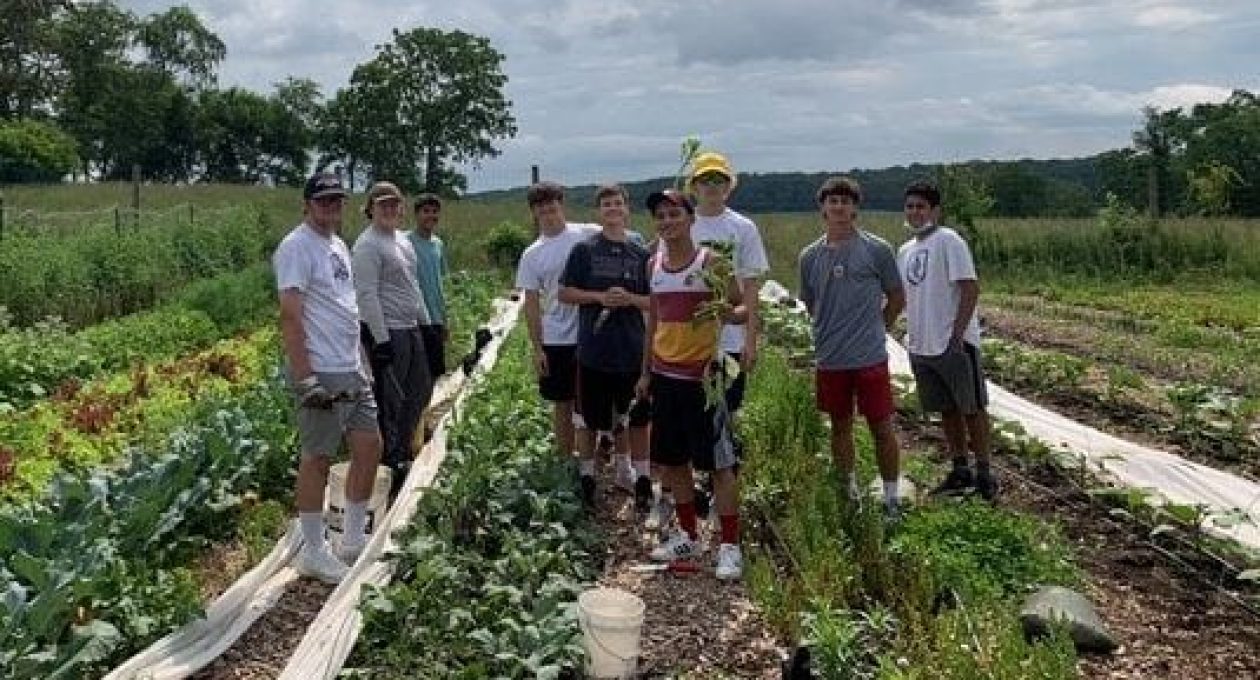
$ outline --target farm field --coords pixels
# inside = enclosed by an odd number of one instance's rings
[[[809,332],[773,316],[766,355],[753,381],[742,431],[748,448],[745,515],[748,566],[743,584],[721,587],[710,576],[645,575],[630,570],[656,538],[633,523],[626,496],[607,490],[592,523],[579,512],[569,465],[553,459],[519,328],[452,435],[448,466],[402,538],[398,576],[390,587],[365,595],[366,628],[346,668],[348,677],[394,677],[430,667],[436,677],[573,677],[582,662],[581,637],[571,602],[582,588],[598,583],[628,588],[650,603],[642,667],[659,677],[779,677],[778,655],[809,639],[828,677],[892,678],[1249,677],[1260,672],[1260,591],[1234,575],[1260,562],[1199,535],[1191,508],[1154,511],[1097,489],[1086,473],[1063,469],[1040,447],[1009,431],[1001,437],[1002,505],[926,502],[891,529],[869,507],[851,508],[837,493],[803,355]],[[296,192],[229,187],[145,188],[142,204],[156,212],[124,238],[115,231],[112,205],[129,201],[129,185],[5,190],[5,211],[28,211],[25,224],[9,220],[0,247],[21,242],[27,255],[6,261],[13,271],[40,272],[39,258],[82,252],[61,278],[3,276],[5,291],[25,311],[0,317],[0,583],[6,620],[0,627],[0,665],[14,677],[47,677],[60,668],[101,670],[189,619],[268,550],[288,519],[292,435],[286,393],[279,379],[274,297],[265,261],[271,245],[298,217]],[[1167,220],[1151,233],[1113,214],[1100,220],[982,221],[976,230],[988,369],[995,381],[1088,424],[1242,475],[1260,475],[1260,223]],[[442,229],[452,260],[456,343],[447,357],[454,368],[506,276],[486,240],[503,223],[524,223],[524,205],[464,201],[448,203]],[[1062,636],[1031,644],[1018,634],[1017,605],[1031,588],[1048,582],[1077,587],[1089,595],[1124,646],[1111,656],[1078,656]],[[795,289],[795,256],[819,229],[810,215],[759,215],[776,279]],[[929,488],[943,471],[942,444],[904,395],[898,422],[912,481]],[[208,669],[203,677],[275,677],[285,648],[260,630],[240,642],[233,662]],[[268,619],[294,642],[328,590],[302,583]],[[731,617],[725,630],[667,613],[682,597]],[[867,224],[896,244],[902,240],[899,215],[871,214]],[[82,229],[38,221],[38,214],[98,211]],[[172,245],[128,260],[126,249],[156,231]],[[1107,235],[1132,237],[1123,259],[1093,252]],[[154,269],[170,253],[201,253],[174,270]],[[106,274],[122,283],[86,305],[80,291],[99,290]],[[348,205],[345,237],[351,242],[363,222]],[[592,219],[586,207],[573,207],[570,220]],[[232,237],[215,238],[220,214]],[[1065,247],[1080,238],[1077,263]]]

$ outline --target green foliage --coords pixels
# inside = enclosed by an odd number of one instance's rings
[[[482,242],[491,264],[498,267],[509,268],[515,268],[523,252],[533,240],[532,235],[522,226],[515,222],[506,220],[493,227]]]
[[[510,112],[511,103],[502,93],[508,77],[502,72],[503,55],[485,38],[459,31],[417,28],[404,32],[394,29],[391,43],[379,46],[374,59],[356,66],[348,87],[335,95],[321,135],[327,155],[322,165],[337,157],[366,165],[374,178],[392,180],[410,192],[418,189],[445,194],[459,193],[466,185],[463,176],[454,169],[454,164],[471,163],[499,154],[493,143],[516,135],[515,121]]]
[[[200,614],[200,592],[190,573],[180,565],[208,539],[222,538],[246,491],[274,493],[276,481],[261,473],[270,458],[289,458],[288,400],[282,384],[271,378],[235,400],[205,402],[189,419],[191,425],[172,434],[158,450],[136,450],[118,472],[59,477],[47,498],[29,505],[0,508],[0,589],[7,594],[0,605],[5,611],[5,625],[0,630],[0,663],[12,678],[93,677],[120,659]]]
[[[414,522],[401,532],[395,583],[367,594],[363,605],[364,629],[343,673],[348,677],[489,678],[557,678],[578,668],[583,654],[574,604],[578,594],[595,578],[598,540],[590,519],[580,505],[572,464],[556,457],[549,441],[549,414],[544,404],[526,396],[532,383],[523,330],[515,330],[496,368],[471,396],[452,429],[442,473],[420,501]]]
[[[54,125],[36,120],[23,119],[9,122],[0,121],[0,183],[58,182],[72,170],[77,161],[75,140]]]
[[[175,223],[138,229],[109,222],[84,225],[71,234],[55,235],[39,232],[6,232],[0,254],[0,271],[6,272],[6,284],[0,291],[0,306],[6,307],[16,323],[22,326],[53,315],[75,326],[148,308],[160,300],[162,294],[192,280],[241,269],[265,259],[272,236],[258,212],[250,208],[241,208],[211,222]]]

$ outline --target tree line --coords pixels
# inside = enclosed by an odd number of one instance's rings
[[[185,5],[140,17],[109,0],[85,2],[66,0],[0,0],[0,20],[6,27],[0,38],[0,182],[51,182],[67,177],[95,180],[130,179],[135,167],[143,180],[166,182],[219,182],[297,185],[312,168],[342,168],[353,180],[387,176],[411,190],[425,189],[450,194],[462,191],[467,182],[455,167],[498,154],[495,141],[515,135],[515,122],[504,94],[503,56],[484,38],[461,32],[421,28],[393,33],[391,42],[377,47],[375,57],[355,67],[349,83],[327,99],[313,80],[289,76],[267,92],[218,87],[218,70],[227,55],[225,43]]]

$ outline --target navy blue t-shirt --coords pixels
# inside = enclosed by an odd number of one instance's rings
[[[598,304],[582,304],[579,311],[578,359],[582,365],[608,372],[638,373],[641,367],[645,325],[642,311],[636,307],[606,308]],[[601,233],[574,245],[569,255],[561,281],[561,285],[587,291],[604,291],[618,286],[635,295],[649,295],[649,282],[646,270],[649,253],[643,246],[632,241],[619,242],[608,239]]]

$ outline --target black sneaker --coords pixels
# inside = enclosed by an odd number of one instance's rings
[[[940,485],[933,489],[931,495],[961,495],[972,491],[976,488],[973,472],[970,467],[955,466]]]
[[[977,472],[975,480],[975,488],[977,493],[986,501],[993,502],[996,498],[999,492],[999,485],[997,480],[990,470],[984,469]]]
[[[636,512],[641,515],[645,515],[649,514],[652,508],[654,497],[653,489],[651,479],[647,476],[639,476],[634,485],[635,507]]]
[[[710,512],[711,500],[711,495],[709,491],[701,487],[695,487],[693,494],[693,502],[695,509],[697,518],[701,520],[707,519]]]
[[[596,503],[596,482],[594,476],[590,475],[581,475],[580,479],[581,495],[583,505],[589,510],[594,510]]]

